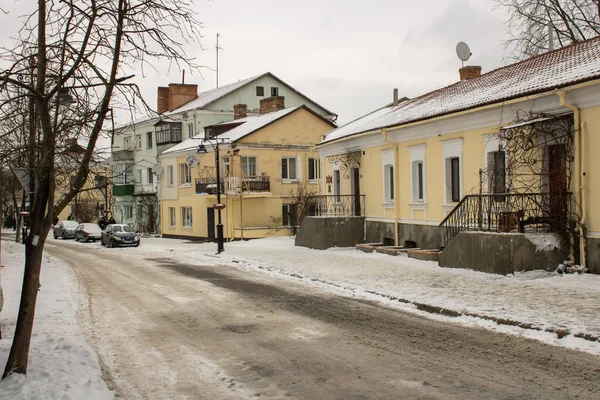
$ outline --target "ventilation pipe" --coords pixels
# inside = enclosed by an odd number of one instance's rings
[[[556,90],[561,105],[573,111],[574,117],[575,134],[574,141],[574,155],[575,183],[574,185],[577,192],[576,198],[581,206],[582,212],[580,223],[578,229],[580,236],[580,250],[581,266],[586,267],[585,231],[584,228],[586,217],[585,190],[585,173],[583,170],[584,160],[582,146],[585,124],[581,125],[580,118],[580,111],[578,107],[566,102],[566,89]],[[571,254],[573,261],[574,259],[573,254]]]

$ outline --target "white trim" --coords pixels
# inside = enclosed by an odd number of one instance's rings
[[[394,165],[395,149],[387,149],[385,150],[381,150],[382,158],[382,186],[383,192],[382,194],[383,204],[395,204],[395,189],[393,184],[390,185],[390,178],[391,178],[391,182],[395,183],[394,175],[398,173],[395,170]],[[389,167],[391,168],[391,177],[387,175]]]
[[[367,222],[380,222],[391,223],[395,223],[395,219],[386,218],[382,217],[366,217],[365,220]]]
[[[439,226],[439,225],[441,221],[429,220],[413,220],[402,219],[398,220],[398,223],[407,224],[418,225]]]
[[[600,239],[600,232],[590,231],[588,231],[586,235],[586,238],[599,239]]]
[[[411,190],[410,197],[412,204],[427,203],[427,195],[426,184],[427,180],[426,178],[427,174],[426,163],[426,144],[419,144],[421,145],[409,146],[408,148],[410,152],[410,183],[411,181],[410,190]],[[416,162],[422,162],[423,195],[423,199],[421,200],[417,198],[418,184],[416,180],[416,172],[414,168]]]

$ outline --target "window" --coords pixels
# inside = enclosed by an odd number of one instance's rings
[[[143,173],[141,169],[138,169],[137,172],[137,178],[138,178],[136,183],[141,184],[142,184],[143,180],[142,182],[142,173]]]
[[[411,166],[411,201],[414,205],[417,203],[425,203],[426,199],[426,179],[425,156],[425,145],[409,146]]]
[[[333,171],[333,176],[334,196],[334,201],[338,203],[341,202],[341,174],[339,169]]]
[[[394,202],[394,169],[393,165],[388,164],[384,166],[385,187],[384,188],[385,196],[384,200],[386,203],[390,203]]]
[[[415,185],[415,200],[420,202],[424,202],[424,169],[422,161],[415,161],[413,166],[415,175],[414,181]]]
[[[194,125],[192,124],[188,124],[188,138],[192,138],[194,135]]]
[[[449,159],[450,163],[450,170],[451,198],[452,202],[460,202],[460,180],[459,161],[459,157],[453,157]]]
[[[124,205],[123,208],[123,217],[126,219],[132,219],[133,217],[133,206],[131,205]]]
[[[107,178],[104,176],[98,176],[98,175],[94,177],[94,182],[95,188],[99,188],[104,189],[107,185]]]
[[[124,139],[124,149],[127,150],[132,150],[131,145],[131,139],[132,138],[128,137]]]
[[[175,226],[176,228],[176,209],[173,207],[169,207],[169,214],[170,218],[169,219],[170,223],[170,227],[174,228]]]
[[[180,164],[179,166],[180,172],[180,185],[186,185],[191,184],[191,171],[188,165],[186,164]]]
[[[222,169],[221,167],[222,176],[227,177],[231,176],[231,161],[229,157],[223,157],[222,160]]]
[[[394,161],[395,151],[393,150],[384,150],[382,153],[383,183],[383,203],[388,205],[394,203],[395,193]]]
[[[256,95],[262,97],[264,96],[264,87],[262,86],[256,86]]]
[[[182,227],[192,227],[192,208],[190,207],[183,207],[181,208],[182,220]]]
[[[297,169],[296,167],[297,161],[295,157],[283,157],[281,162],[282,168],[282,179],[287,180],[294,180],[298,179],[297,176]]]
[[[462,152],[462,138],[442,141],[444,162],[444,174],[445,196],[445,203],[450,207],[450,203],[460,202],[462,192],[461,184],[462,166],[461,162]]]
[[[172,165],[168,165],[167,168],[167,184],[172,186],[174,183],[173,167]]]
[[[490,193],[501,194],[506,192],[506,159],[504,151],[499,150],[492,152],[488,152],[487,157],[488,172],[489,178],[488,189]]]
[[[153,178],[154,176],[152,172],[152,168],[147,168],[148,184],[153,184]]]
[[[140,134],[136,135],[136,149],[142,149],[142,136],[143,135]]]
[[[297,205],[295,204],[286,204],[282,205],[282,225],[285,226],[295,226],[297,223]]]
[[[151,149],[153,146],[153,132],[147,132],[146,135],[146,144],[148,149]]]
[[[273,97],[275,96],[279,96],[278,87],[271,87],[271,96]]]
[[[308,179],[311,180],[315,180],[319,179],[319,160],[315,158],[308,158]]]
[[[257,157],[255,156],[242,156],[241,159],[241,166],[242,174],[245,176],[256,176],[258,175],[257,168]]]

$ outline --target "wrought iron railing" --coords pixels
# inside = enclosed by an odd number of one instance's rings
[[[217,183],[215,178],[197,178],[195,181],[195,192],[198,193],[216,194],[217,190]],[[220,189],[221,193],[225,193],[224,190],[224,183],[222,179]]]
[[[451,242],[460,232],[467,231],[520,232],[532,231],[543,232],[558,232],[565,231],[567,222],[569,193],[522,193],[518,194],[475,194],[465,196],[439,225],[443,230],[444,247]]]
[[[270,192],[270,177],[266,176],[256,176],[254,177],[246,177],[242,178],[238,177],[227,177],[221,180],[221,193],[260,192]],[[216,194],[216,178],[197,178],[195,181],[196,193],[201,193]]]
[[[312,216],[365,216],[365,195],[315,195],[313,196],[307,196],[307,215]]]

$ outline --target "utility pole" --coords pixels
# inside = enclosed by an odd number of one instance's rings
[[[219,49],[220,51],[219,43],[219,39],[220,35],[218,32],[216,35],[216,87],[219,88]]]

